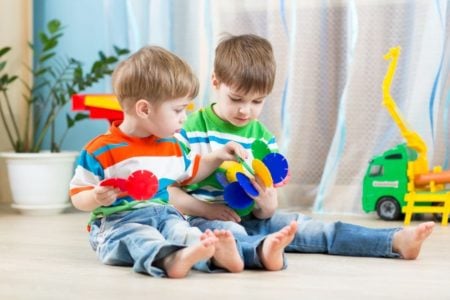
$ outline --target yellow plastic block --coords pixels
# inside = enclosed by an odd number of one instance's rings
[[[236,176],[237,172],[239,172],[244,173],[244,169],[242,165],[237,162],[232,161],[228,161],[230,162],[227,162],[226,171],[226,177],[229,183],[230,182],[236,182],[237,180]]]
[[[96,95],[92,94],[93,95],[86,95],[85,98],[85,106],[95,107],[100,108],[121,111],[121,108],[117,99],[115,95],[109,94],[100,94]]]

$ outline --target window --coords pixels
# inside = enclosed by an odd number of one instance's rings
[[[371,177],[380,176],[382,175],[383,171],[383,167],[380,165],[374,165],[372,166],[371,166],[369,174]]]

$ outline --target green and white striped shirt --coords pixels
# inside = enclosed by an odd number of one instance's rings
[[[250,149],[254,140],[260,140],[266,143],[272,152],[278,152],[278,147],[274,136],[259,120],[254,120],[244,126],[240,127],[235,126],[219,118],[213,110],[214,103],[190,115],[185,123],[181,132],[177,136],[180,140],[189,150],[202,155],[221,148],[228,142],[233,141],[238,143],[248,150],[249,157],[246,162],[250,162],[254,159]],[[187,186],[186,189],[190,194],[201,200],[212,202],[223,202],[223,188],[216,178],[217,171],[205,179],[197,184]]]

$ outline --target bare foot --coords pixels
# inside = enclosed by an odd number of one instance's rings
[[[215,253],[213,257],[213,263],[217,266],[221,268],[225,269],[233,273],[241,272],[244,268],[244,264],[242,259],[238,251],[235,240],[232,234],[229,230],[218,230],[214,230],[214,235],[217,237],[218,241],[215,246]]]
[[[418,225],[417,227],[405,228],[395,233],[393,239],[393,251],[394,251],[400,254],[402,258],[410,260],[415,259],[418,257],[422,244],[427,237],[432,233],[435,223],[433,222],[425,222]]]
[[[291,243],[294,237],[297,230],[297,222],[292,220],[291,224],[286,226],[279,231],[268,235],[259,249],[259,253],[262,263],[267,270],[274,271],[281,270],[283,266],[283,258],[284,248]]]
[[[202,260],[206,260],[210,258],[214,255],[215,249],[215,245],[217,241],[216,237],[207,233],[202,234],[200,242],[194,245],[189,246],[185,248],[181,249],[166,257],[162,261],[162,267],[166,272],[168,277],[173,278],[182,278],[187,275],[194,264]]]

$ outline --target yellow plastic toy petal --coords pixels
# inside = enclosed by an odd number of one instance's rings
[[[258,159],[254,159],[252,163],[253,170],[255,171],[255,175],[262,180],[263,184],[267,187],[269,187],[273,186],[273,180],[269,170],[268,169],[262,161]]]
[[[238,172],[244,173],[244,169],[242,165],[237,162],[232,161],[228,161],[226,165],[226,177],[228,181],[229,182],[233,182],[237,181],[236,174]],[[223,163],[222,166],[220,167],[223,167]]]

